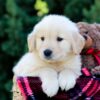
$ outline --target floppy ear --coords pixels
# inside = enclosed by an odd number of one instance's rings
[[[84,47],[85,43],[85,39],[77,32],[76,34],[71,34],[73,35],[72,38],[72,49],[75,54],[80,54],[81,51]]]
[[[35,41],[36,43],[35,38],[35,34],[33,32],[29,34],[27,40],[28,44],[29,52],[31,52],[35,50],[35,43],[36,45]]]

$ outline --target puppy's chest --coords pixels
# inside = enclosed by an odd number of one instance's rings
[[[52,68],[58,72],[59,72],[65,69],[66,68],[62,65],[51,65],[53,66],[49,66]]]

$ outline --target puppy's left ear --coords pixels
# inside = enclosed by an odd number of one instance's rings
[[[35,46],[36,42],[35,44],[36,40],[35,42],[35,36],[34,32],[31,32],[28,36],[27,40],[28,44],[29,52],[31,52],[35,50]]]
[[[82,34],[81,36],[79,32],[76,32],[76,34],[71,34],[73,35],[72,38],[72,49],[75,54],[80,54],[82,49],[84,48],[85,44],[85,40],[82,36]]]

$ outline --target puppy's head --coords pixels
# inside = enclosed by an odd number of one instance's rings
[[[29,33],[28,39],[28,43],[29,51],[32,52],[36,51],[39,55],[40,58],[46,61],[51,61],[53,62],[62,61],[68,58],[70,56],[68,55],[75,54],[79,54],[83,48],[84,46],[84,39],[79,33],[78,29],[75,24],[65,17],[63,16],[54,15],[50,15],[45,17],[34,27],[34,29],[30,35]]]

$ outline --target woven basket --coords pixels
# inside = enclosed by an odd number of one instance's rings
[[[13,100],[24,100],[24,99],[18,87],[16,80],[16,76],[14,76],[13,79],[13,86],[12,90],[13,94]]]

